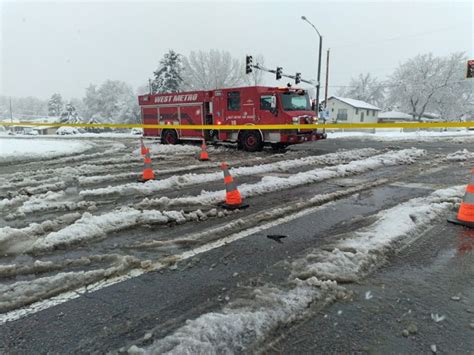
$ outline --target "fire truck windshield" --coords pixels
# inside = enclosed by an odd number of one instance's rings
[[[310,111],[311,109],[309,98],[307,94],[303,94],[303,95],[295,93],[284,93],[280,95],[284,112],[285,111]]]

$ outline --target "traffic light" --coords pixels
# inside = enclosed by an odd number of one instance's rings
[[[246,58],[246,74],[248,74],[252,72],[252,68],[253,60],[252,56],[247,55]]]
[[[295,84],[299,84],[301,81],[301,73],[296,73],[295,78]]]
[[[276,80],[278,80],[282,78],[282,67],[277,67],[276,70]]]

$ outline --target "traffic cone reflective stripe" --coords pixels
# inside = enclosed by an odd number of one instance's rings
[[[200,161],[205,161],[209,160],[209,157],[207,152],[207,148],[205,143],[204,140],[201,146],[201,150],[199,158]]]
[[[152,180],[156,179],[151,165],[151,157],[149,149],[147,147],[144,159],[144,166],[142,176],[140,180],[141,181],[145,181]]]
[[[472,169],[472,174],[470,182],[467,186],[466,189],[465,195],[464,195],[456,218],[451,218],[447,220],[453,223],[458,224],[469,227],[474,228],[474,169]]]
[[[226,189],[226,198],[225,202],[222,206],[225,208],[230,209],[245,208],[249,205],[242,205],[242,198],[240,193],[235,182],[229,172],[228,167],[229,166],[225,163],[220,164],[224,174],[224,181]]]

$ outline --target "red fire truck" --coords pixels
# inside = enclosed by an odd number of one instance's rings
[[[167,128],[145,128],[144,135],[160,137],[163,144],[176,144],[181,141],[194,140],[237,142],[240,148],[249,151],[257,151],[262,149],[264,145],[271,145],[275,148],[310,141],[327,138],[325,133],[311,129],[277,130],[217,130],[185,129],[173,128],[173,125],[254,125],[277,124],[316,124],[317,120],[311,106],[307,91],[301,89],[254,86],[204,91],[200,91],[160,94],[149,94],[139,96],[143,124],[166,124]]]

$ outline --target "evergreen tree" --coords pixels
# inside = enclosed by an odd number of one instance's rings
[[[181,55],[177,53],[172,50],[169,50],[160,61],[158,69],[154,73],[154,78],[151,83],[151,87],[152,93],[167,93],[178,92],[180,89],[183,81],[182,76],[182,60]]]
[[[79,116],[74,105],[71,103],[67,103],[69,104],[66,104],[65,108],[61,114],[61,122],[66,123],[80,123],[81,121]]]
[[[54,93],[48,102],[48,115],[51,116],[59,116],[62,112],[63,108],[63,104],[61,95],[57,93]]]

